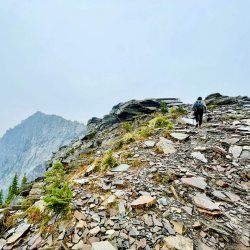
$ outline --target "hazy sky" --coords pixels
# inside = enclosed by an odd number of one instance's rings
[[[112,106],[119,102],[131,99],[142,99],[152,97],[180,97],[183,101],[192,102],[198,95],[205,96],[213,92],[219,92],[229,95],[250,95],[250,0],[112,0],[15,0],[0,0],[0,136],[8,129],[38,110],[50,114],[56,114],[72,120],[86,121],[93,116],[101,116],[109,112]]]

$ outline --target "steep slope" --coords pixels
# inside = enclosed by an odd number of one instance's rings
[[[132,129],[127,126],[128,133],[124,125],[115,119],[90,119],[89,124],[91,129],[85,137],[63,148],[53,155],[51,163],[60,160],[65,166],[73,193],[70,213],[65,217],[47,211],[42,197],[32,206],[40,209],[44,219],[40,223],[27,221],[27,214],[12,210],[13,216],[18,216],[17,224],[7,229],[0,240],[0,248],[7,249],[90,249],[97,250],[106,249],[111,250],[144,249],[211,250],[215,249],[226,250],[244,250],[250,247],[249,223],[250,153],[250,105],[250,99],[237,97],[218,105],[219,99],[214,97],[209,108],[210,121],[198,130],[188,121],[192,117],[190,107],[186,104],[189,114],[184,118],[173,110],[165,115],[176,125],[172,131],[165,127],[156,127],[152,125],[159,114],[155,114],[159,106],[143,115],[143,111],[138,112],[138,105],[133,106],[134,120],[126,113],[132,102],[124,103],[118,114],[124,114],[122,121],[132,120]],[[27,199],[32,199],[34,191],[43,190],[45,183],[41,179],[34,184]],[[118,167],[107,167],[105,159],[111,149],[114,157]]]
[[[7,131],[5,135],[0,140],[0,189],[7,189],[16,172],[20,178],[26,173],[30,180],[42,175],[45,169],[44,163],[50,158],[53,152],[58,150],[60,146],[70,143],[72,139],[75,139],[83,135],[86,131],[85,125],[75,122],[69,121],[55,115],[47,115],[40,112],[39,111],[25,120],[20,124],[14,128]]]

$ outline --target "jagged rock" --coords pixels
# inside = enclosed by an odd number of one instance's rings
[[[153,148],[155,146],[155,142],[150,140],[148,140],[144,142],[145,146],[149,148]]]
[[[175,149],[174,144],[173,142],[165,138],[161,137],[159,142],[157,143],[157,147],[165,153],[163,154],[172,154],[176,152],[177,150]]]
[[[39,209],[42,214],[44,212],[46,207],[46,202],[45,204],[44,200],[40,200],[36,202],[35,202],[33,206],[34,207],[40,208]]]
[[[96,242],[92,244],[92,250],[116,250],[112,244],[110,242],[106,241],[102,241],[100,242]]]
[[[30,228],[31,225],[27,224],[21,224],[15,231],[15,232],[12,236],[7,239],[7,244],[10,245],[14,243],[24,235],[27,233]]]
[[[87,126],[88,130],[92,130],[97,128],[100,124],[102,120],[102,119],[95,117],[91,118],[87,123]]]
[[[190,136],[188,134],[178,133],[170,133],[171,136],[175,139],[180,141],[184,141]]]
[[[198,193],[193,199],[196,206],[199,208],[211,211],[220,211],[219,205],[213,202],[212,201],[209,197],[204,194]]]
[[[175,236],[171,236],[164,238],[165,246],[171,249],[182,250],[193,250],[193,241],[189,238],[179,235]]]
[[[193,125],[193,127],[195,123],[194,120],[195,119],[184,117],[180,119],[180,122],[184,124]]]
[[[204,178],[202,177],[193,177],[191,178],[181,178],[182,183],[183,183],[190,186],[198,188],[202,190],[203,190],[207,187],[207,183],[206,183]]]
[[[116,167],[111,169],[110,171],[115,172],[126,172],[129,168],[130,166],[127,164],[120,164],[120,165]]]
[[[208,162],[204,155],[202,153],[198,152],[192,152],[191,155],[192,157],[205,163],[207,163]]]
[[[241,103],[243,100],[243,98],[241,97],[236,97],[222,96],[221,94],[217,93],[209,95],[205,99],[205,101],[207,105],[228,105]]]
[[[91,246],[89,245],[84,244],[84,243],[81,239],[77,244],[72,247],[73,250],[91,250]]]
[[[75,211],[74,213],[74,217],[78,220],[80,221],[81,220],[85,220],[85,216],[80,212],[79,211]]]
[[[4,249],[3,248],[6,244],[6,240],[4,239],[0,239],[0,250]]]
[[[242,152],[242,147],[240,146],[234,145],[229,148],[229,153],[231,153],[232,154],[234,158],[239,158]]]
[[[75,181],[73,182],[80,184],[80,185],[84,185],[89,183],[89,179],[85,178],[81,179],[72,180]]]
[[[90,234],[94,236],[99,233],[101,229],[100,228],[99,226],[98,226],[94,228],[89,231]]]
[[[155,204],[156,202],[156,198],[149,196],[141,196],[135,200],[131,203],[131,207],[134,208],[150,207],[151,206]]]
[[[242,160],[250,160],[250,151],[243,150],[243,151],[240,157]]]

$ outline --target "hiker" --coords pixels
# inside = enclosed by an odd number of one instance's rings
[[[193,104],[193,109],[196,122],[196,127],[201,127],[202,123],[203,116],[204,112],[208,111],[207,110],[206,104],[205,103],[202,99],[202,97],[198,97],[197,101]]]

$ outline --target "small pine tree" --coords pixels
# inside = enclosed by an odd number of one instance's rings
[[[52,169],[45,174],[45,182],[48,184],[46,196],[45,196],[44,200],[47,204],[49,208],[54,210],[55,212],[59,212],[67,210],[72,199],[72,192],[69,185],[66,181],[66,173],[63,166],[60,162],[56,162],[58,163],[53,164]]]
[[[12,187],[11,187],[13,195],[18,195],[19,194],[18,179],[17,174],[15,174],[12,184]]]
[[[0,209],[2,207],[3,203],[3,190],[1,188],[0,193]]]
[[[45,173],[45,182],[49,184],[48,189],[49,190],[53,188],[59,187],[65,180],[65,177],[66,173],[62,164],[63,163],[57,162],[55,163],[54,163],[51,170]]]
[[[7,198],[5,203],[8,204],[9,204],[14,197],[14,196],[19,194],[18,179],[17,174],[15,174],[15,175],[12,182],[11,187],[10,185],[9,190]]]
[[[161,101],[160,104],[160,108],[161,112],[163,115],[167,113],[168,112],[166,103],[163,101]]]
[[[25,173],[22,179],[21,183],[21,187],[23,187],[27,184],[28,180],[27,181],[26,173]]]

